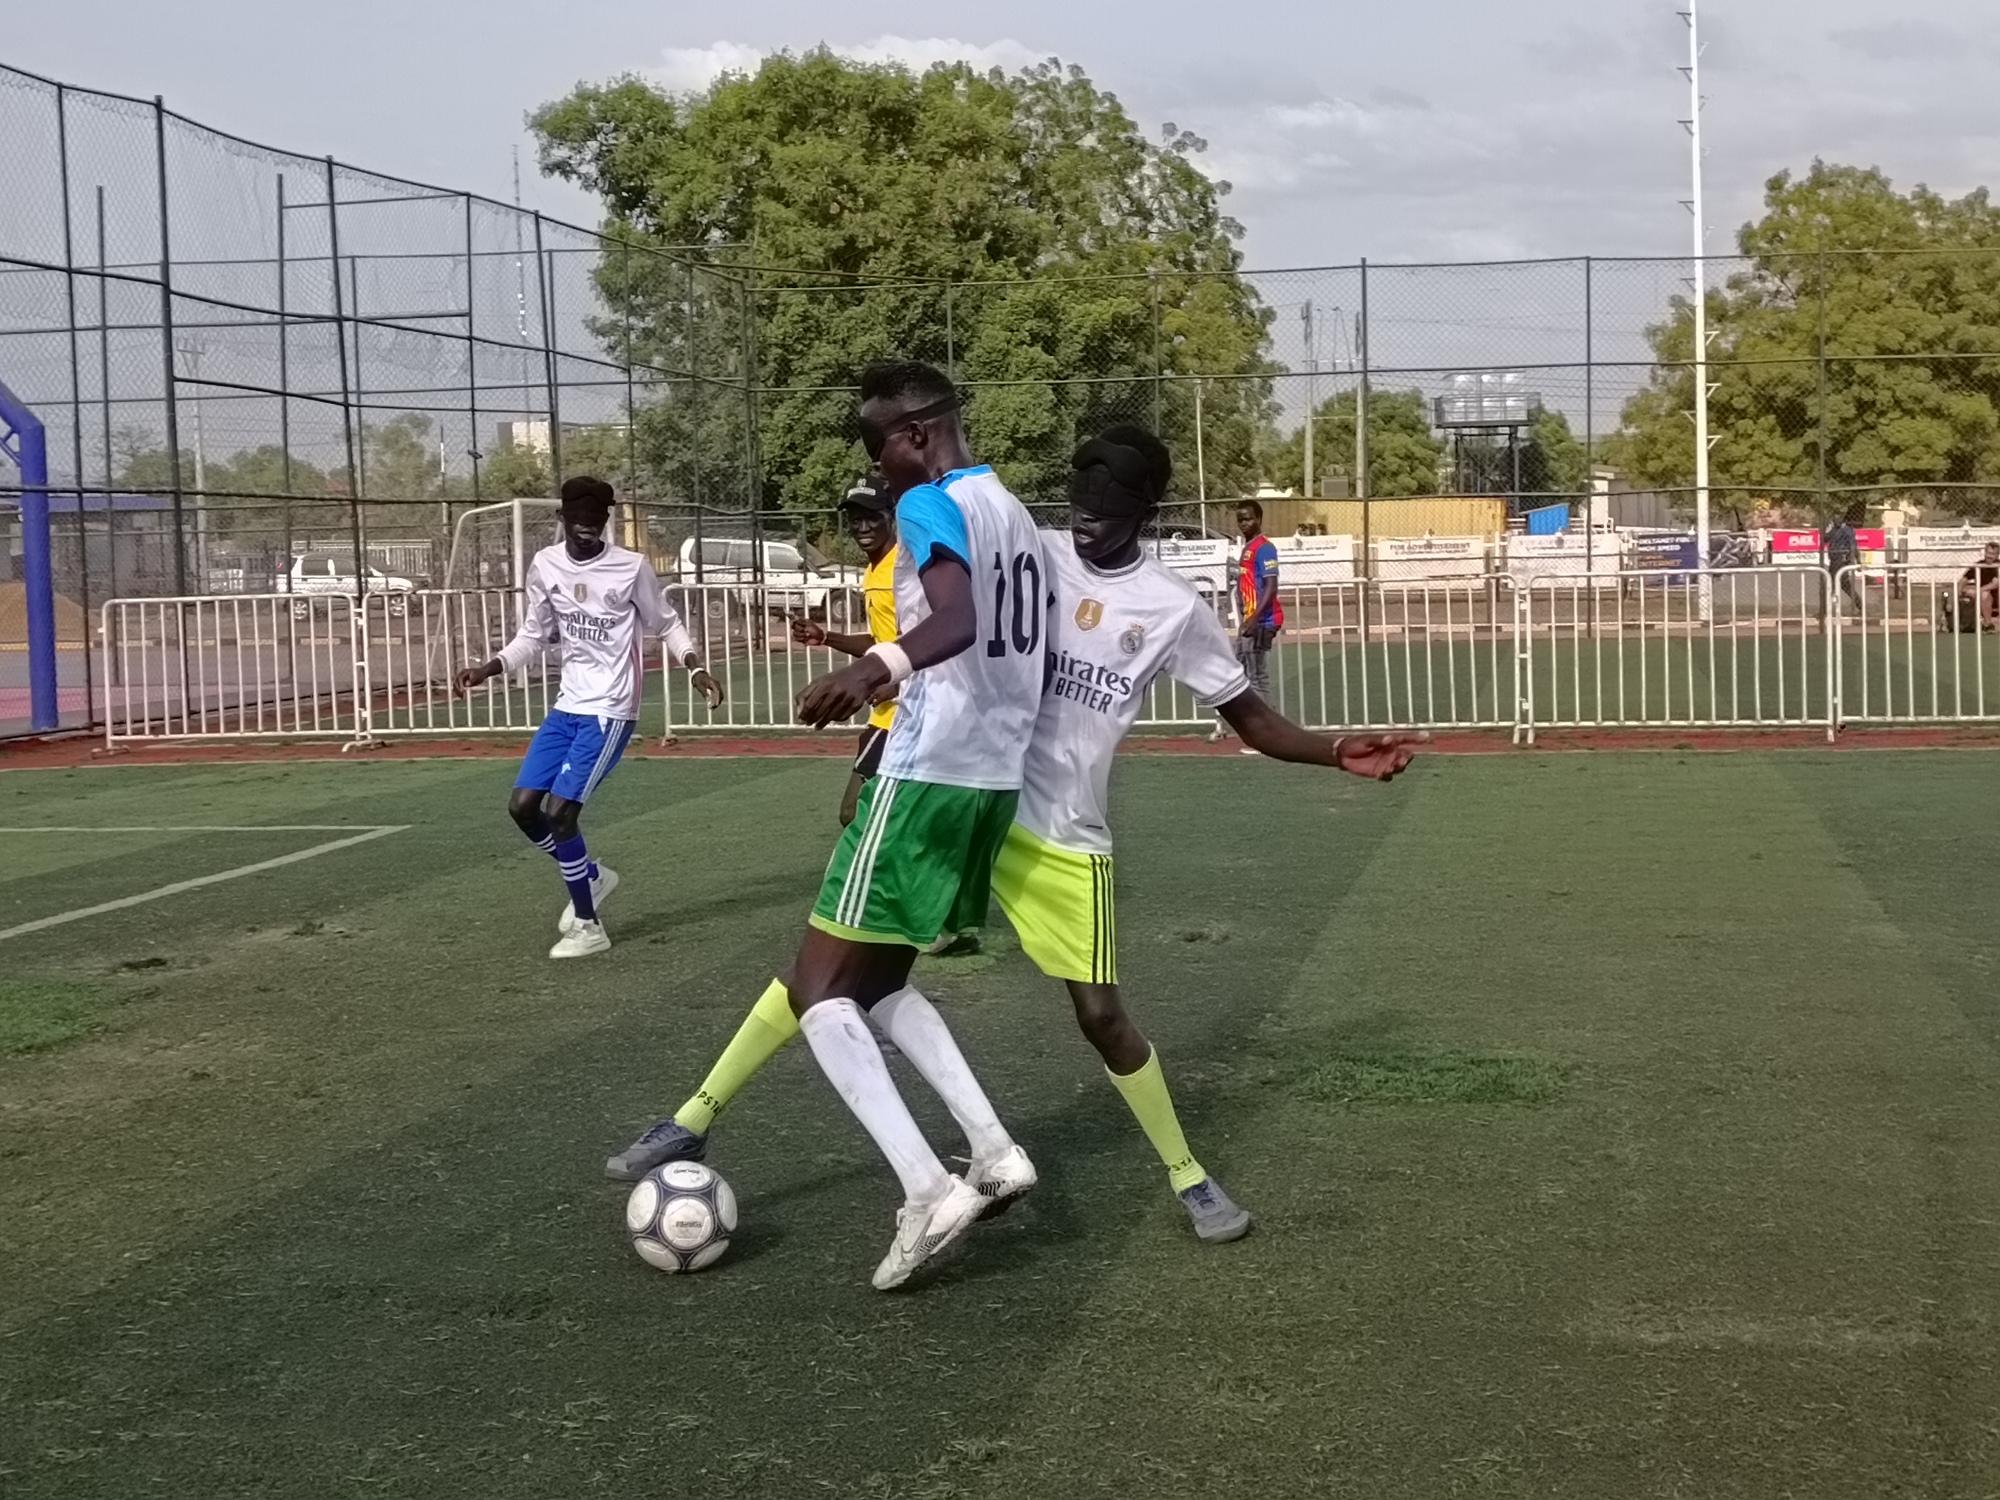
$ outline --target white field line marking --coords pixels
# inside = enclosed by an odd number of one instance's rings
[[[233,832],[368,831],[383,828],[388,825],[184,825],[116,826],[94,825],[58,826],[44,825],[0,826],[0,834],[55,833],[108,833],[125,834]],[[398,829],[411,825],[397,825]]]
[[[307,860],[332,851],[366,842],[407,829],[410,825],[385,825],[345,838],[331,841],[292,853],[217,873],[174,883],[140,894],[48,917],[0,930],[0,942],[55,926],[148,902],[168,896]]]

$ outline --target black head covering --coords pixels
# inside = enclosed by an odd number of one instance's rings
[[[1084,442],[1073,455],[1070,503],[1093,514],[1118,517],[1139,515],[1156,504],[1151,463],[1146,454],[1131,446],[1098,437]]]

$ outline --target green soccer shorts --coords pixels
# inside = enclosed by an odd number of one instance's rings
[[[993,863],[1012,824],[1019,793],[877,777],[863,786],[854,818],[836,847],[810,918],[812,927],[857,942],[929,946],[943,934],[983,927],[990,902]]]
[[[1117,984],[1113,857],[1054,847],[1018,823],[1009,830],[993,870],[993,892],[1020,939],[1024,953],[1049,977],[1105,985]]]

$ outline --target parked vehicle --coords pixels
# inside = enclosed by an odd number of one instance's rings
[[[356,577],[352,555],[329,553],[306,553],[295,558],[290,569],[279,580],[278,591],[304,597],[295,598],[291,608],[295,618],[305,618],[311,611],[311,596],[355,598],[360,591],[361,580]],[[407,596],[416,590],[413,582],[370,566],[366,568],[365,587],[367,593],[388,595],[387,609],[392,617],[400,617],[407,610]]]
[[[678,583],[684,588],[722,586],[749,604],[759,583],[763,587],[765,603],[773,610],[804,613],[826,619],[830,608],[839,619],[860,617],[861,575],[857,569],[832,563],[809,544],[775,540],[763,541],[761,577],[753,541],[735,538],[701,538],[698,569],[696,538],[684,540],[678,554]]]

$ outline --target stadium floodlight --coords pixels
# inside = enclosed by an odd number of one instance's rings
[[[1544,410],[1541,394],[1527,389],[1524,375],[1519,372],[1481,372],[1451,375],[1448,394],[1434,398],[1434,425],[1441,430],[1499,430],[1532,426]]]

